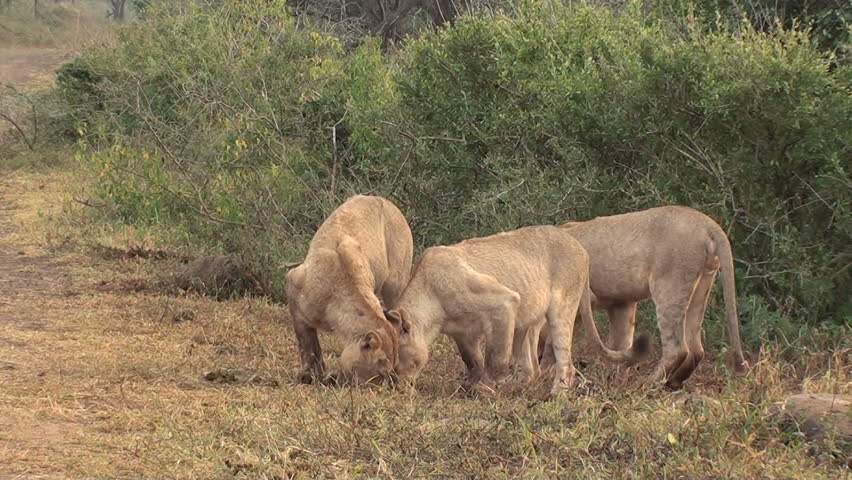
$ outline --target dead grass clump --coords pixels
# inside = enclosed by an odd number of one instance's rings
[[[121,248],[97,244],[93,244],[91,248],[94,254],[106,260],[117,260],[128,261],[136,259],[150,259],[154,260],[173,259],[177,259],[185,262],[189,260],[188,258],[168,251],[157,249],[152,249],[139,245],[131,245],[125,248]]]
[[[206,256],[190,262],[185,268],[170,279],[174,286],[183,291],[190,293],[197,293],[221,300],[240,297],[248,295],[262,296],[267,294],[268,289],[262,285],[258,278],[242,260],[231,256],[219,255],[217,256]]]

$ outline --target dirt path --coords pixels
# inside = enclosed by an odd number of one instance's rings
[[[68,275],[59,272],[52,263],[56,260],[50,256],[29,256],[26,251],[8,243],[0,243],[0,295],[0,323],[14,323],[19,325],[33,327],[40,321],[32,315],[23,315],[20,311],[13,314],[3,311],[3,307],[20,300],[36,301],[40,297],[52,295],[70,285]],[[0,84],[10,85],[17,89],[27,89],[37,87],[42,83],[50,81],[54,70],[64,61],[69,58],[69,53],[56,49],[17,47],[13,48],[0,48]],[[21,185],[14,182],[11,176],[4,175],[0,180],[0,239],[11,236],[16,230],[11,219],[23,208],[15,201],[27,193],[21,191]],[[38,188],[42,189],[46,186],[42,184]],[[0,337],[0,347],[4,340]]]
[[[169,261],[122,257],[121,250],[97,247],[104,238],[84,227],[65,225],[63,209],[70,172],[15,172],[0,174],[0,480],[23,478],[197,478],[184,463],[182,454],[172,448],[159,423],[175,418],[207,424],[207,418],[194,414],[215,405],[226,406],[234,392],[204,379],[203,372],[225,368],[256,372],[243,388],[251,402],[261,402],[265,409],[274,404],[281,393],[268,386],[283,383],[282,369],[295,363],[292,340],[283,336],[281,308],[260,299],[221,303],[198,297],[174,297],[138,287],[164,271],[180,268]],[[231,460],[213,454],[205,460],[208,474]]]
[[[51,81],[51,76],[55,69],[70,58],[73,54],[60,49],[35,48],[27,47],[17,47],[13,48],[0,48],[0,84],[8,84],[18,89],[25,88],[31,88],[43,85]]]
[[[0,322],[24,322],[20,314],[14,316],[2,314],[4,305],[9,305],[11,300],[27,294],[37,297],[55,294],[56,291],[69,286],[68,276],[59,272],[52,263],[55,259],[50,256],[29,256],[25,251],[7,243],[0,243]],[[0,48],[0,85],[9,85],[17,89],[27,89],[39,87],[42,83],[51,81],[51,77],[56,68],[69,58],[71,54],[63,50],[25,47]],[[28,192],[21,191],[22,185],[13,181],[13,176],[3,175],[0,179],[0,240],[10,236],[17,230],[11,222],[16,213],[20,213],[22,208],[16,201]],[[43,190],[46,185],[42,184],[37,187]],[[0,338],[0,346],[4,340]]]
[[[59,296],[72,285],[68,274],[61,272],[55,256],[50,254],[34,255],[27,252],[26,246],[0,242],[0,283],[0,324],[10,324],[27,329],[37,329],[46,327],[40,317],[39,311],[31,307],[43,302],[45,298]],[[22,193],[19,186],[6,179],[0,181],[0,239],[11,236],[16,230],[10,219],[22,208],[16,202],[15,198]],[[29,307],[24,309],[11,307],[23,305]],[[0,345],[4,345],[4,339],[0,337]]]
[[[49,344],[38,341],[41,337],[71,331],[51,323],[51,311],[56,311],[56,306],[66,304],[73,281],[70,275],[62,269],[62,263],[55,254],[45,251],[22,238],[20,228],[15,222],[27,221],[27,212],[20,201],[32,193],[26,191],[26,186],[10,175],[0,179],[0,409],[4,414],[0,415],[0,478],[6,478],[14,473],[38,474],[40,469],[26,469],[22,472],[13,465],[26,459],[11,452],[27,451],[27,458],[44,458],[47,450],[59,448],[72,452],[77,450],[72,439],[80,430],[73,422],[50,421],[36,409],[28,410],[35,406],[21,398],[22,391],[38,389],[38,379],[46,379],[47,371],[38,358],[46,355]],[[16,389],[15,385],[23,385],[25,390]]]

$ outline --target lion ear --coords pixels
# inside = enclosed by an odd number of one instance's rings
[[[383,312],[386,319],[392,324],[398,326],[401,322],[401,316],[397,310],[390,310],[384,309]]]
[[[381,346],[381,339],[376,331],[371,331],[364,335],[361,341],[361,348],[364,350],[378,350]]]
[[[397,330],[401,335],[407,334],[410,328],[409,324],[406,320],[402,310],[385,310],[384,314],[386,318]]]

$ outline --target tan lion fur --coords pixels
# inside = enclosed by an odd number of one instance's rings
[[[641,211],[597,218],[588,221],[567,223],[562,226],[583,245],[591,257],[590,286],[596,300],[594,308],[607,311],[611,322],[608,347],[618,350],[629,348],[632,343],[637,303],[651,297],[655,303],[662,344],[662,358],[650,381],[667,380],[670,387],[678,388],[690,375],[705,355],[701,337],[703,319],[708,298],[717,273],[721,270],[728,328],[733,349],[735,370],[745,372],[749,368],[743,356],[737,315],[732,252],[728,238],[720,226],[708,216],[691,208],[679,206],[664,206]]]
[[[426,250],[417,263],[411,281],[403,293],[395,310],[387,313],[403,326],[396,372],[402,380],[413,380],[428,360],[429,347],[441,332],[454,339],[467,369],[469,382],[490,385],[506,376],[512,355],[522,381],[528,380],[539,373],[537,345],[540,330],[546,322],[551,332],[555,356],[555,375],[552,391],[557,392],[570,388],[574,375],[571,357],[573,325],[579,309],[584,324],[610,359],[625,362],[637,361],[641,354],[639,343],[634,351],[620,352],[605,349],[593,322],[588,286],[589,264],[588,254],[576,240],[563,229],[552,226],[534,226],[481,238],[466,240],[452,246],[433,247]],[[485,359],[481,350],[484,341]]]
[[[333,332],[344,339],[345,346],[340,359],[342,373],[348,377],[362,380],[389,375],[398,356],[398,328],[386,319],[382,308],[394,306],[409,278],[413,255],[412,234],[404,216],[394,204],[382,197],[357,195],[348,199],[331,214],[319,228],[311,241],[307,255],[303,262],[287,274],[287,296],[291,319],[300,350],[301,370],[297,378],[304,383],[322,379],[325,370],[317,329]]]

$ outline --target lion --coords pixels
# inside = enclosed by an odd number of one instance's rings
[[[573,326],[578,310],[587,329],[608,358],[615,361],[632,363],[641,359],[647,350],[648,339],[638,340],[630,351],[618,352],[606,348],[598,335],[592,316],[589,287],[589,257],[578,241],[564,230],[554,226],[531,226],[482,238],[469,239],[451,246],[440,246],[427,249],[416,264],[411,280],[403,292],[395,309],[388,312],[388,317],[401,326],[399,357],[395,371],[400,381],[413,382],[428,360],[430,346],[441,332],[454,339],[467,370],[467,383],[474,386],[480,383],[490,387],[507,376],[512,356],[520,382],[528,381],[540,373],[537,346],[539,333],[545,322],[550,330],[555,357],[555,375],[551,391],[555,394],[572,386],[574,374],[571,358]],[[481,348],[484,340],[484,360]]]
[[[744,359],[738,325],[732,251],[727,235],[715,221],[699,211],[684,206],[663,206],[642,211],[595,218],[590,221],[565,223],[562,227],[584,246],[591,258],[590,285],[595,300],[594,309],[607,311],[611,324],[606,345],[615,350],[629,349],[633,339],[637,303],[651,297],[655,303],[662,344],[662,357],[649,382],[665,381],[670,388],[680,388],[696,368],[705,355],[701,337],[705,309],[717,272],[721,272],[727,322],[734,358],[734,369],[741,374],[748,370],[748,364]]]
[[[395,205],[383,197],[356,195],[346,200],[321,225],[311,241],[307,255],[302,263],[287,273],[287,297],[290,314],[301,357],[301,369],[296,379],[303,384],[323,380],[325,368],[317,333],[317,329],[333,332],[344,339],[346,343],[340,357],[342,378],[356,381],[387,377],[393,370],[397,357],[399,329],[386,318],[384,309],[396,303],[409,278],[413,257],[413,237],[406,219]]]

